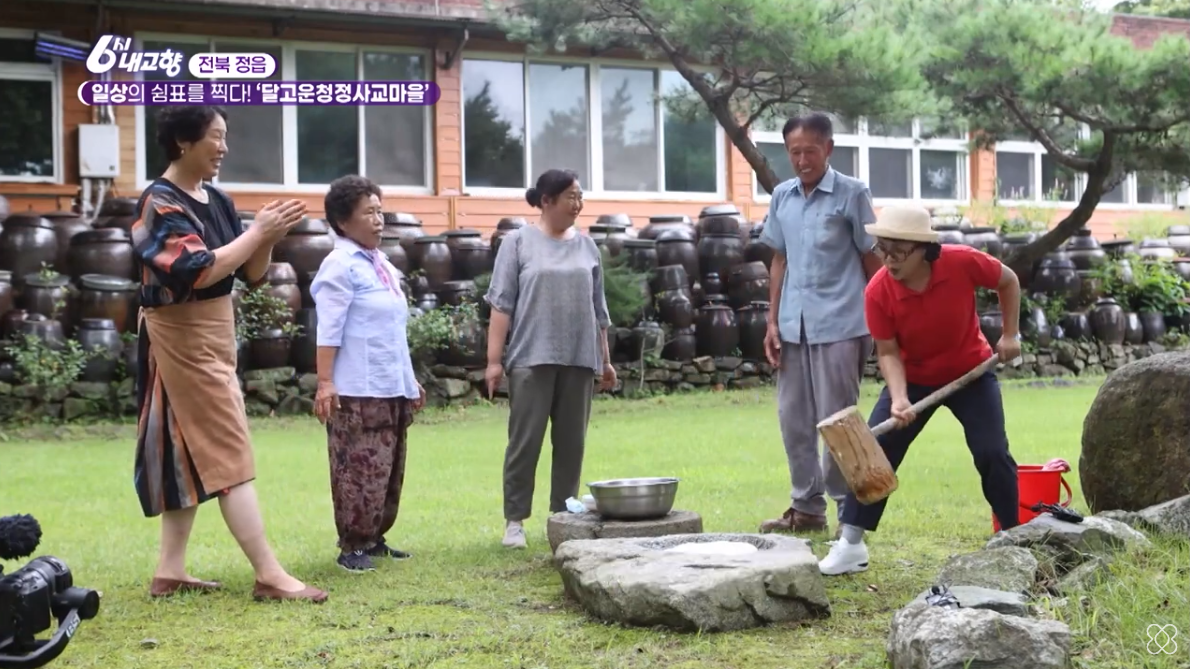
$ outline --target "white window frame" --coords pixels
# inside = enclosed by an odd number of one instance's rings
[[[993,149],[993,154],[1006,153],[1029,154],[1033,155],[1033,200],[999,199],[998,176],[998,167],[996,193],[999,204],[1008,207],[1026,206],[1031,207],[1072,208],[1077,205],[1086,187],[1086,175],[1082,173],[1075,174],[1075,193],[1072,200],[1053,201],[1045,199],[1045,193],[1042,187],[1042,157],[1049,153],[1040,142],[1010,140],[996,143]],[[1129,174],[1120,186],[1123,190],[1124,202],[1100,202],[1095,210],[1120,211],[1163,211],[1176,209],[1174,193],[1166,192],[1166,203],[1137,203],[1137,180],[1135,174]],[[1080,133],[1083,139],[1090,138],[1090,128],[1083,124]]]
[[[849,147],[857,149],[857,178],[869,184],[871,162],[868,153],[869,149],[895,149],[911,151],[911,165],[912,197],[907,199],[897,198],[874,198],[873,203],[877,207],[910,201],[927,206],[952,206],[969,204],[971,199],[970,186],[970,152],[968,132],[961,138],[934,138],[926,140],[920,139],[923,124],[916,118],[912,123],[912,137],[887,137],[868,134],[869,123],[865,117],[854,121],[856,134],[835,133],[834,138],[836,147]],[[921,150],[954,152],[960,154],[957,167],[958,195],[957,199],[921,199],[920,154]],[[784,144],[781,132],[753,131],[751,135],[754,143]],[[754,202],[763,204],[771,202],[771,195],[763,191],[752,169],[753,192]]]
[[[363,51],[421,55],[426,66],[425,81],[433,80],[434,55],[432,51],[415,47],[398,47],[364,44],[246,38],[219,35],[198,37],[173,33],[137,32],[134,37],[136,48],[142,50],[144,41],[195,44],[204,44],[213,51],[215,43],[256,44],[273,47],[280,46],[282,51],[281,76],[282,81],[296,81],[295,50],[309,50],[357,53],[357,75],[362,74]],[[222,182],[217,176],[212,183],[231,193],[268,191],[298,193],[323,193],[329,184],[303,184],[298,181],[297,108],[294,104],[282,107],[282,146],[283,184]],[[434,193],[434,178],[435,136],[433,132],[434,115],[431,107],[423,107],[425,186],[377,184],[388,195],[425,195]],[[157,107],[135,106],[136,144],[136,177],[140,188],[146,187],[155,177],[146,174],[145,117],[146,110]],[[367,176],[367,166],[365,105],[358,105],[359,123],[359,141],[358,154],[361,175]],[[143,82],[143,75],[137,73],[136,79]]]
[[[459,115],[460,121],[460,166],[464,195],[481,197],[521,197],[538,175],[531,173],[531,151],[529,66],[533,64],[548,65],[578,65],[587,67],[588,133],[589,188],[583,192],[587,200],[602,200],[722,202],[726,196],[726,137],[720,124],[715,122],[715,173],[716,192],[710,193],[671,191],[609,191],[603,189],[602,107],[600,67],[662,71],[675,69],[653,61],[614,59],[589,59],[569,57],[530,57],[526,55],[492,52],[468,52],[461,57],[460,68],[469,60],[482,60],[520,63],[523,67],[525,186],[519,188],[471,187],[466,186],[465,107],[466,100],[460,77]],[[656,105],[656,125],[658,133],[658,186],[664,188],[665,169],[664,103]],[[657,78],[660,87],[660,74]]]
[[[52,175],[46,176],[0,175],[0,183],[27,183],[64,184],[63,147],[63,107],[61,65],[61,59],[55,57],[50,64],[0,62],[0,79],[11,80],[50,82],[52,92],[51,100],[52,110],[52,159],[54,167]],[[34,40],[37,32],[30,30],[0,28],[0,38]],[[56,34],[56,31],[41,31],[50,34]]]

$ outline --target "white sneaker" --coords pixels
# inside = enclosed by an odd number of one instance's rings
[[[511,521],[507,523],[502,543],[505,547],[517,549],[522,549],[527,547],[525,532],[522,523],[518,521]]]
[[[849,543],[845,540],[841,539],[833,543],[827,556],[819,562],[820,572],[824,575],[832,576],[867,571],[869,564],[869,555],[865,544],[862,540],[856,544]]]

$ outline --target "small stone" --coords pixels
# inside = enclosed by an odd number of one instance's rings
[[[316,392],[318,384],[317,374],[311,373],[300,375],[298,382],[298,387],[302,394],[312,395]]]
[[[756,364],[752,362],[744,362],[738,369],[742,374],[750,376],[757,374]]]
[[[682,393],[686,393],[693,392],[698,390],[698,388],[692,384],[683,382],[678,384],[675,388],[675,392]]]
[[[759,387],[762,385],[762,381],[757,377],[746,377],[732,380],[729,385],[729,387],[740,389],[754,389]]]
[[[277,404],[279,397],[277,390],[277,385],[275,381],[271,379],[254,379],[245,381],[245,390],[247,395],[271,406]]]
[[[664,369],[648,369],[644,375],[644,380],[650,382],[664,382],[669,380],[670,376],[668,371]]]
[[[245,410],[247,415],[255,417],[264,417],[272,414],[272,407],[266,403],[253,399],[245,399]]]
[[[714,359],[708,356],[702,356],[694,359],[692,362],[698,371],[704,373],[711,373],[715,371],[716,367],[716,363]]]
[[[284,382],[293,379],[296,374],[295,368],[291,367],[277,367],[279,368],[248,370],[244,374],[242,379],[246,382],[259,380],[260,381]]]
[[[1100,557],[1093,557],[1079,565],[1060,578],[1054,589],[1061,595],[1068,596],[1092,588],[1100,581],[1110,575],[1110,560]]]
[[[727,371],[719,371],[712,376],[714,384],[722,386],[726,386],[734,379],[734,373]]]
[[[771,364],[767,362],[760,362],[758,365],[761,374],[768,376],[771,376],[773,372],[773,369]]]
[[[686,364],[681,367],[681,371],[683,375],[688,375],[697,374],[698,370],[692,365]]]
[[[682,361],[668,360],[663,360],[663,368],[671,372],[680,372],[683,365]]]
[[[467,378],[467,370],[462,367],[439,365],[435,365],[431,370],[432,374],[440,379],[446,378],[464,380]]]
[[[280,400],[276,407],[276,415],[283,415],[292,416],[303,415],[312,415],[314,407],[314,401],[310,398],[294,395],[287,395]]]
[[[716,368],[721,371],[733,371],[740,367],[743,363],[743,360],[738,357],[730,356],[717,359],[715,362]]]
[[[69,397],[62,402],[62,419],[69,421],[84,417],[96,415],[98,413],[95,401],[81,398]]]
[[[447,399],[456,399],[464,396],[473,389],[469,381],[451,377],[443,378],[439,377],[438,383]]]
[[[698,385],[709,385],[712,380],[710,374],[697,374],[685,375],[685,381],[691,384]]]
[[[11,384],[0,382],[0,395],[8,395],[12,394],[13,390],[13,386]]]
[[[467,380],[473,383],[484,383],[486,379],[486,369],[476,369],[468,372],[466,376]]]

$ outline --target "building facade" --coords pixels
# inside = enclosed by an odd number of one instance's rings
[[[5,104],[0,132],[0,191],[14,211],[72,209],[80,193],[78,126],[96,122],[98,110],[81,104],[76,91],[89,76],[83,63],[47,61],[34,56],[31,44],[39,31],[89,43],[104,32],[133,37],[138,49],[201,52],[268,52],[278,60],[277,80],[434,80],[443,91],[433,107],[230,107],[229,153],[217,182],[246,211],[282,195],[304,198],[313,214],[320,213],[327,182],[342,174],[363,173],[383,186],[386,209],[414,214],[431,230],[468,227],[490,232],[501,217],[533,215],[522,194],[537,174],[550,167],[567,166],[581,172],[586,198],[582,226],[603,214],[627,213],[643,225],[648,216],[679,213],[695,216],[708,204],[731,202],[753,221],[765,216],[768,198],[744,158],[714,122],[686,123],[654,98],[688,85],[668,64],[629,58],[531,57],[484,24],[482,0],[443,0],[415,3],[388,0],[155,0],[6,0],[0,24],[0,98]],[[1065,179],[1038,143],[1006,141],[991,151],[970,152],[965,136],[920,120],[900,125],[839,119],[833,166],[870,184],[877,206],[905,200],[961,208],[978,201],[1046,208],[1055,224],[1080,196],[1078,179]],[[119,134],[118,175],[110,192],[134,198],[165,166],[154,138],[153,107],[114,107]],[[1090,225],[1098,237],[1112,237],[1121,220],[1141,214],[1176,217],[1177,198],[1148,177],[1132,175],[1100,204]],[[1162,32],[1190,33],[1190,21],[1119,16],[1115,31],[1146,47]],[[791,174],[777,127],[754,129],[754,139],[783,179]]]

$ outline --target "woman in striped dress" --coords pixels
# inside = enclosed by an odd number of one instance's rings
[[[144,515],[162,518],[159,562],[150,586],[150,596],[161,597],[185,591],[211,591],[221,584],[189,576],[185,566],[186,547],[199,504],[217,497],[225,522],[255,569],[255,599],[300,599],[321,603],[328,595],[294,578],[281,567],[266,539],[254,485],[255,469],[243,399],[236,373],[235,315],[230,294],[237,276],[251,285],[262,283],[274,244],[301,220],[306,207],[299,201],[272,202],[261,209],[248,232],[242,229],[233,202],[225,193],[203,182],[215,176],[226,153],[226,115],[220,108],[205,106],[165,107],[157,117],[157,141],[171,162],[165,173],[142,192],[132,233],[141,278],[137,382],[139,417],[134,482]]]

